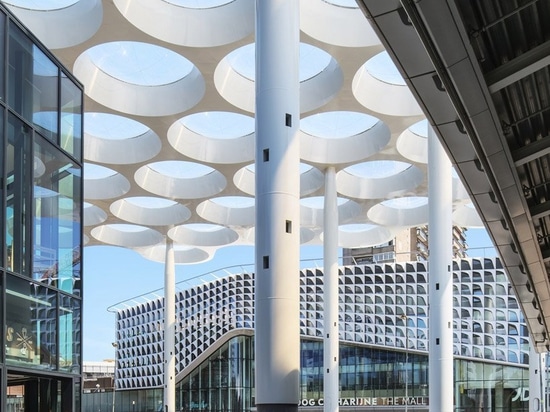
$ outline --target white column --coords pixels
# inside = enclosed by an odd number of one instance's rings
[[[453,390],[454,386],[453,371],[453,329],[452,304],[453,300],[452,285],[452,167],[448,157],[430,125],[428,131],[428,163],[429,207],[428,237],[429,249],[429,389],[430,402],[429,409],[432,412],[453,412]]]
[[[339,396],[339,334],[338,317],[339,311],[338,292],[338,220],[337,195],[335,177],[335,168],[331,166],[326,168],[325,175],[324,218],[323,241],[324,276],[324,308],[323,312],[324,320],[324,404],[323,408],[325,412],[334,412],[339,410],[338,400]]]
[[[256,403],[258,412],[270,411],[297,411],[299,399],[300,354],[299,305],[299,252],[300,242],[299,193],[300,167],[298,131],[299,123],[299,2],[295,0],[256,0],[256,9],[256,209],[255,251],[256,263],[255,304],[255,373]]]
[[[164,290],[164,412],[175,412],[175,265],[173,245],[173,241],[166,236],[166,243],[165,269]]]
[[[534,344],[530,344],[529,365],[529,411],[534,412],[541,412],[543,409],[543,402],[542,398],[543,394],[543,381],[544,371],[541,360],[541,355],[536,352]]]

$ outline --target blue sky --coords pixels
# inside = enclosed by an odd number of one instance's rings
[[[136,252],[123,248],[108,246],[92,246],[84,248],[84,302],[83,361],[98,361],[114,358],[114,349],[111,343],[115,341],[115,315],[107,311],[108,307],[125,300],[162,288],[164,279],[164,265],[144,258]],[[252,246],[231,246],[219,250],[212,260],[201,264],[189,265],[177,265],[176,270],[176,283],[193,277],[230,266],[254,264],[254,251]],[[484,229],[469,229],[467,233],[467,243],[472,250],[469,256],[494,256],[490,239]],[[318,246],[302,247],[301,259],[320,259],[310,265],[321,265],[322,247]]]

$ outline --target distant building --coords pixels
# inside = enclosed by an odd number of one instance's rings
[[[423,261],[427,261],[429,253],[428,248],[428,226],[420,226],[405,229],[398,233],[395,238],[384,244],[371,247],[348,249],[343,249],[343,254],[344,264],[390,263],[392,262]],[[467,256],[466,249],[467,249],[465,233],[467,229],[453,225],[452,237],[453,245],[453,258],[462,258]]]
[[[83,366],[83,389],[84,393],[103,391],[112,391],[114,387],[115,360],[107,360],[99,362],[88,361],[84,361]]]
[[[427,411],[429,403],[428,370],[428,283],[427,262],[415,261],[340,266],[340,397],[342,411],[369,406],[373,412],[391,405],[397,409],[404,409],[406,404],[417,411]],[[471,412],[489,405],[499,405],[507,411],[523,411],[528,408],[529,366],[529,340],[526,324],[499,260],[483,258],[462,258],[453,261],[453,328],[456,407]],[[217,410],[250,411],[254,409],[254,273],[240,273],[223,277],[178,292],[176,297],[177,333],[175,349],[176,353],[177,406],[181,410]],[[127,411],[135,400],[137,410],[154,410],[163,400],[163,299],[159,297],[133,306],[121,305],[116,315],[117,352],[116,383],[116,407]],[[301,334],[301,406],[321,410],[323,401],[323,274],[321,269],[303,269],[300,276],[301,300],[300,328]]]

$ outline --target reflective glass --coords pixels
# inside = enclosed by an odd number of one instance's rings
[[[5,55],[5,44],[4,37],[6,22],[6,15],[0,12],[0,62],[6,62]],[[5,101],[5,94],[4,83],[5,75],[4,77],[5,69],[5,65],[1,63],[0,68],[0,100]]]
[[[33,123],[47,137],[53,141],[57,141],[58,123],[58,104],[59,70],[49,57],[35,45],[31,41],[16,24],[11,24],[9,31],[9,61],[8,84],[8,105],[25,119]]]
[[[42,134],[50,140],[56,143],[58,142],[59,103],[58,99],[59,79],[59,69],[50,59],[50,58],[35,45],[33,47],[33,75],[32,79],[33,85],[32,108],[32,121],[35,127]]]
[[[82,161],[82,138],[83,128],[82,119],[83,95],[82,91],[72,80],[62,73],[61,78],[61,135],[60,144],[63,149],[75,157],[78,161]]]
[[[26,254],[28,247],[27,242],[30,238],[30,227],[26,223],[27,206],[30,194],[30,173],[25,173],[26,168],[31,170],[26,159],[29,159],[28,150],[30,146],[32,132],[30,128],[12,114],[8,119],[7,138],[7,149],[5,154],[6,162],[6,194],[5,231],[6,251],[7,255],[5,260],[7,269],[21,274],[28,274],[28,264]]]
[[[80,300],[69,295],[61,294],[60,297],[59,323],[59,370],[68,371],[76,374],[80,373],[81,357],[80,349],[81,331],[81,304]]]
[[[8,87],[8,105],[19,114],[28,120],[32,120],[32,57],[33,45],[29,38],[25,35],[21,29],[14,24],[10,24],[9,31]]]
[[[33,277],[36,279],[70,293],[78,293],[80,286],[81,230],[80,225],[81,217],[81,169],[69,158],[57,150],[48,142],[37,136],[34,147],[34,160],[35,166],[33,188],[34,192],[33,211],[34,242],[33,247]]]
[[[55,292],[41,285],[13,276],[8,276],[6,285],[6,364],[46,369],[55,369],[57,356],[56,332],[57,328],[57,300]]]

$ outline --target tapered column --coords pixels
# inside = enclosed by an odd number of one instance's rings
[[[300,221],[299,216],[299,146],[297,132],[299,125],[299,2],[295,0],[256,0],[256,7],[256,221],[255,240],[256,272],[255,297],[255,371],[256,403],[258,411],[297,411],[299,399],[300,351],[299,316],[299,242]]]
[[[166,236],[165,278],[164,281],[164,368],[164,412],[175,412],[175,263],[173,245],[173,241]]]
[[[338,297],[339,293],[338,288],[338,219],[337,196],[334,167],[328,167],[325,172],[324,220],[323,239],[324,281],[324,385],[324,412],[334,412],[339,410],[338,400],[339,396],[339,327],[338,320],[339,306]]]
[[[541,412],[543,409],[543,404],[542,400],[543,392],[543,365],[541,361],[541,354],[537,353],[533,344],[530,345],[529,364],[529,411],[534,412]]]
[[[453,412],[453,332],[452,304],[453,300],[452,285],[452,167],[448,157],[431,126],[428,126],[428,164],[429,208],[428,237],[429,249],[429,389],[430,400],[429,411],[434,412]]]

